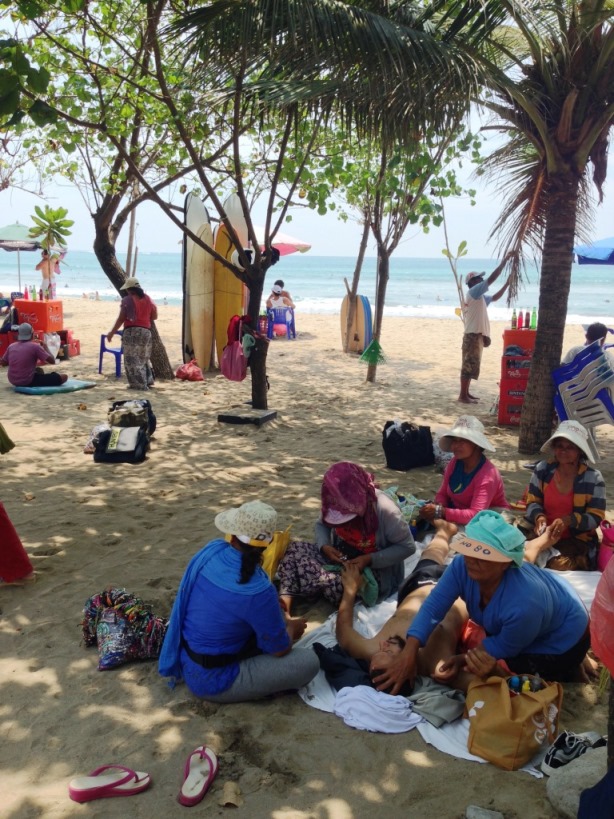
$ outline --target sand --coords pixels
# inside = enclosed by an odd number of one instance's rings
[[[110,584],[123,586],[150,602],[158,614],[167,615],[188,558],[217,533],[212,518],[223,508],[256,498],[272,503],[296,537],[310,538],[318,511],[320,478],[331,461],[353,459],[375,472],[380,484],[429,497],[441,481],[434,467],[396,474],[386,469],[381,443],[382,427],[388,419],[412,420],[442,430],[463,411],[457,400],[462,322],[387,318],[381,342],[387,359],[373,385],[365,383],[366,367],[357,358],[342,355],[338,317],[297,315],[297,341],[275,340],[269,349],[270,408],[278,411],[278,419],[262,427],[220,425],[218,412],[244,407],[250,396],[250,380],[236,385],[213,373],[202,383],[159,383],[150,395],[159,423],[148,460],[140,466],[95,464],[82,450],[92,426],[105,420],[109,401],[131,397],[124,380],[115,380],[112,357],[106,357],[102,377],[97,372],[100,334],[111,328],[118,305],[77,299],[64,301],[65,325],[81,340],[82,355],[59,367],[75,377],[97,380],[94,390],[48,397],[14,395],[0,373],[0,418],[17,447],[2,459],[1,497],[35,565],[39,580],[32,587],[0,589],[0,671],[1,699],[0,790],[3,817],[143,817],[154,819],[184,814],[175,800],[185,759],[194,747],[207,742],[220,756],[220,774],[198,811],[212,817],[234,809],[237,816],[282,819],[357,819],[361,817],[461,817],[470,803],[527,819],[555,816],[546,798],[546,781],[452,758],[427,746],[416,731],[394,736],[354,731],[333,716],[308,707],[294,694],[259,703],[223,706],[196,701],[183,685],[171,692],[153,662],[127,665],[113,671],[98,672],[96,650],[83,648],[80,626],[84,601]],[[497,323],[476,390],[482,400],[475,408],[497,450],[493,460],[502,472],[510,501],[520,497],[529,477],[517,452],[517,429],[499,426],[489,410],[497,394],[503,326]],[[67,781],[102,764],[115,762],[152,774],[153,787],[129,800],[102,800],[84,808],[68,800]],[[606,705],[593,685],[566,685],[562,726],[574,730],[606,730]],[[161,305],[159,327],[174,367],[180,364],[180,309]],[[606,482],[612,486],[613,427],[598,432]],[[237,781],[246,800],[240,809],[218,807],[225,781]],[[323,605],[305,608],[311,627],[323,621],[330,611]],[[564,348],[583,342],[582,328],[569,326]]]

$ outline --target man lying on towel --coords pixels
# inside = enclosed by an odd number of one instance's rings
[[[18,340],[9,346],[0,360],[0,366],[8,366],[8,380],[13,386],[26,387],[35,387],[58,386],[65,383],[68,379],[68,375],[57,373],[45,373],[37,364],[40,360],[50,364],[55,364],[55,358],[50,352],[45,343],[39,344],[32,341],[33,329],[29,323],[21,323],[18,328]]]

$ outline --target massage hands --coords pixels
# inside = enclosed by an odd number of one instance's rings
[[[343,565],[353,565],[358,567],[361,572],[368,566],[371,564],[371,555],[367,554],[358,556],[359,557],[348,559],[341,551],[330,545],[321,546],[321,552],[328,562]]]
[[[417,662],[419,643],[417,639],[412,637],[408,637],[404,649],[397,656],[392,658],[389,667],[373,678],[373,683],[378,691],[386,691],[392,695],[398,694],[406,680],[413,687],[417,673]]]
[[[436,512],[437,505],[433,503],[427,503],[422,506],[419,510],[418,515],[419,518],[432,522],[435,520]]]
[[[535,519],[534,530],[536,536],[547,534],[549,540],[554,543],[559,540],[565,528],[570,525],[570,520],[568,517],[555,519],[548,527],[546,516],[540,513]]]

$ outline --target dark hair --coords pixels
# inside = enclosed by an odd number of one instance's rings
[[[139,298],[144,298],[145,294],[144,290],[140,287],[131,287],[127,289],[127,293],[132,293],[136,294]]]
[[[597,340],[605,339],[608,332],[608,328],[603,324],[599,322],[596,322],[590,325],[589,325],[586,331],[586,337],[587,341],[593,342]]]
[[[277,285],[283,288],[284,286],[284,281],[282,280],[276,280],[273,285]]]
[[[253,547],[245,544],[237,540],[241,556],[241,569],[239,583],[244,584],[250,580],[258,566],[262,564],[263,549],[258,547]]]
[[[410,696],[413,690],[413,685],[407,681],[403,683],[403,684],[400,690],[397,695],[406,697]],[[369,675],[372,682],[373,683],[374,678],[381,674],[384,669],[373,668],[369,670]],[[382,690],[382,693],[391,693],[392,685],[390,688]]]

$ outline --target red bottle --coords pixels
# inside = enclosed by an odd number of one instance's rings
[[[517,329],[522,331],[523,327],[523,323],[524,319],[522,310],[520,310],[518,314],[517,321]]]
[[[526,310],[524,317],[524,329],[530,329],[530,311]]]

